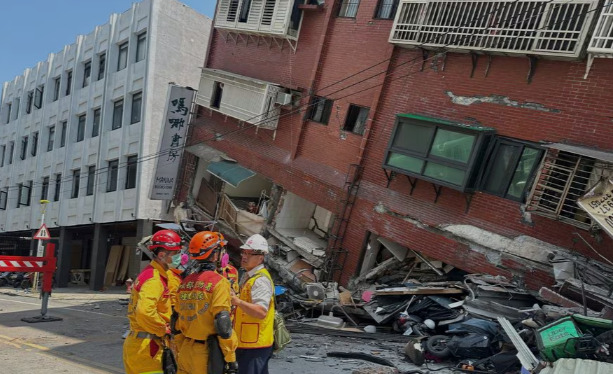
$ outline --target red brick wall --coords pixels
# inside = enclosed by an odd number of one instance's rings
[[[472,225],[510,238],[526,235],[591,256],[593,252],[575,238],[574,231],[589,239],[589,233],[572,226],[534,215],[532,225],[523,223],[519,203],[482,193],[475,193],[467,213],[465,195],[444,187],[436,204],[432,185],[420,180],[411,196],[406,176],[397,176],[388,189],[381,165],[397,113],[414,113],[494,127],[499,135],[532,141],[568,142],[609,150],[613,150],[613,61],[597,59],[588,78],[584,80],[585,61],[575,62],[539,60],[531,83],[527,84],[528,59],[493,56],[487,78],[485,72],[488,59],[482,55],[471,79],[472,62],[469,55],[449,53],[442,72],[442,60],[429,59],[421,73],[421,51],[395,48],[389,70],[384,74],[340,92],[335,91],[383,70],[384,64],[330,88],[326,87],[339,80],[388,58],[388,37],[392,21],[372,20],[376,0],[362,0],[356,20],[332,18],[320,61],[315,60],[328,11],[305,13],[297,50],[266,45],[256,39],[232,41],[215,31],[208,67],[220,69],[309,91],[311,78],[315,75],[314,92],[337,100],[328,126],[302,120],[302,113],[282,118],[274,141],[271,131],[249,129],[224,136],[222,141],[210,142],[212,134],[238,130],[237,121],[202,109],[194,130],[192,143],[202,141],[227,153],[241,163],[297,194],[334,212],[338,202],[342,197],[342,183],[349,164],[356,162],[363,139],[360,135],[341,132],[349,104],[368,106],[377,100],[375,88],[361,92],[387,76],[366,145],[362,186],[345,238],[344,247],[351,252],[344,269],[343,282],[358,270],[365,235],[368,230],[468,271],[502,274],[509,277],[526,274],[525,280],[532,288],[552,282],[550,271],[539,269],[528,270],[522,263],[506,257],[496,264],[439,230],[441,225],[456,224]],[[520,104],[531,103],[548,111],[478,102],[468,106],[453,103],[447,93],[475,98],[498,95]],[[603,255],[613,258],[613,241],[604,235],[602,241],[588,240]],[[374,206],[379,202],[392,211],[394,215],[375,213]],[[420,223],[416,225],[397,216],[406,216]],[[296,157],[292,157],[292,151],[297,148]]]

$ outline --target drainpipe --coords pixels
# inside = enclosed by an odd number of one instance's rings
[[[318,46],[315,56],[313,68],[309,80],[309,89],[307,99],[310,103],[310,97],[315,91],[315,86],[320,74],[320,67],[322,63],[322,58],[326,40],[329,33],[333,10],[335,10],[334,1],[331,1],[331,4],[325,6],[326,12],[323,30],[324,30],[319,39]],[[303,117],[295,145],[291,152],[291,160],[294,160],[297,156],[299,149],[304,137],[304,130],[308,121]]]

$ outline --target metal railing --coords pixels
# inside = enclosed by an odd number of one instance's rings
[[[400,46],[415,46],[427,48],[438,48],[511,54],[526,54],[572,58],[579,58],[590,25],[594,17],[594,11],[598,5],[598,0],[405,0],[401,0],[395,18],[389,41]]]

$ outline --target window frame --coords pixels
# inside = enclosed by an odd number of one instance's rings
[[[44,84],[39,86],[35,89],[35,93],[33,106],[37,109],[38,109],[42,108],[44,101]]]
[[[26,108],[24,109],[26,110],[26,114],[30,114],[32,112],[32,108],[34,99],[34,90],[30,90],[32,91],[28,91],[27,96]]]
[[[89,86],[91,79],[92,62],[93,61],[89,60],[83,63],[83,77],[82,88]]]
[[[142,119],[142,100],[143,98],[142,91],[141,91],[134,93],[132,96],[131,108],[130,119],[130,124],[134,124],[140,122]],[[138,111],[139,112],[135,113],[135,103],[138,98]],[[134,115],[137,114],[137,117]]]
[[[398,8],[399,2],[399,0],[391,0],[392,2],[392,6],[390,12],[390,16],[392,17],[382,17],[380,16],[380,12],[382,8],[384,0],[378,0],[373,16],[373,19],[384,20],[394,20]]]
[[[27,151],[29,139],[29,136],[27,135],[22,137],[21,147],[20,154],[20,158],[21,160],[25,160],[27,156]]]
[[[0,210],[6,210],[7,205],[8,201],[8,188],[3,188],[5,189],[0,190]]]
[[[66,144],[66,140],[68,129],[67,130],[68,124],[68,122],[66,121],[62,121],[60,125],[61,125],[61,127],[60,132],[61,130],[60,139],[60,147],[58,148],[63,148]]]
[[[115,71],[121,71],[127,68],[128,58],[128,51],[129,45],[128,41],[124,41],[124,42],[118,44],[118,51],[117,70]]]
[[[48,133],[47,152],[48,152],[52,151],[54,147],[54,143],[55,139],[54,140],[55,134],[55,125],[53,125],[48,127]]]
[[[306,112],[306,118],[307,120],[325,125],[328,125],[334,103],[335,101],[322,96],[313,96]],[[320,105],[324,105],[323,106],[319,120],[314,118],[314,117]]]
[[[87,117],[85,113],[77,116],[77,126],[76,143],[83,141],[85,137],[86,123]]]
[[[105,77],[106,65],[106,52],[105,52],[98,55],[98,67],[97,82]]]
[[[37,131],[33,133],[32,134],[32,140],[31,144],[30,151],[31,156],[35,157],[37,154],[38,143],[39,137],[39,132]]]
[[[338,6],[339,8],[336,16],[339,18],[343,18],[356,19],[358,13],[361,0],[341,0]],[[347,15],[347,11],[355,2],[355,14],[351,16]],[[342,14],[343,12],[343,8],[344,10],[344,14]]]
[[[138,155],[132,155],[127,157],[126,176],[125,185],[125,189],[131,189],[136,188],[137,181],[138,161]]]
[[[471,192],[478,189],[478,177],[489,142],[495,133],[495,129],[487,127],[459,124],[455,122],[412,114],[397,114],[395,123],[382,163],[382,169],[424,180],[433,184],[447,187],[462,192]],[[431,154],[439,130],[474,136],[474,141],[466,162],[457,161]],[[394,144],[400,128],[405,123],[410,125],[430,128],[434,127],[428,140],[428,145],[426,151],[420,151],[395,145]],[[464,172],[462,183],[457,184],[444,180],[425,175],[427,166],[429,162],[445,167],[459,170]],[[388,160],[393,153],[423,161],[419,173],[404,169],[388,164]]]
[[[58,76],[54,78],[54,85],[53,102],[57,101],[60,97],[61,85],[61,76]]]
[[[2,151],[0,155],[0,167],[3,167],[5,163],[6,149],[6,144],[2,145],[0,147],[2,150]]]
[[[14,153],[15,144],[14,141],[12,141],[8,144],[10,144],[9,158],[8,165],[11,165],[13,163]]]
[[[95,178],[95,174],[96,170],[95,165],[89,165],[88,168],[87,182],[86,191],[86,196],[90,196],[94,194]]]
[[[101,118],[101,108],[97,108],[93,109],[93,115],[92,113],[93,120],[92,125],[93,123],[91,137],[96,137],[98,136],[100,132]]]
[[[79,194],[80,182],[80,169],[73,169],[72,172],[72,182],[71,195],[71,199],[78,198]]]
[[[530,190],[531,192],[533,182],[545,151],[542,147],[535,143],[506,137],[495,137],[492,141],[489,148],[487,157],[479,177],[479,190],[486,193],[506,199],[524,203]],[[511,163],[515,166],[509,168],[514,171],[504,175],[502,185],[505,186],[501,192],[487,189],[487,184],[496,166],[496,161],[500,151],[503,146],[509,146],[519,148],[513,154]],[[517,167],[526,148],[532,149],[537,151],[536,161],[532,166],[530,171],[527,176],[525,185],[519,198],[509,194],[509,190],[514,177],[517,171]]]
[[[363,135],[368,119],[370,109],[369,107],[361,106],[354,104],[350,104],[349,109],[348,107],[347,113],[343,127],[343,131],[350,132],[357,135]],[[357,132],[355,131],[358,121],[363,110],[366,110],[365,118],[363,123],[361,127],[361,131]],[[353,125],[349,129],[349,121],[352,120],[352,117],[356,117],[353,120]]]
[[[113,102],[113,114],[111,126],[111,130],[114,130],[122,128],[123,118],[124,103],[124,99],[122,98]]]
[[[146,57],[147,45],[147,31],[143,31],[137,35],[136,45],[136,49],[135,62],[143,61]]]
[[[107,173],[107,181],[106,192],[113,192],[117,191],[118,179],[119,159],[108,160]]]
[[[7,103],[6,106],[7,110],[6,115],[5,124],[7,124],[11,121],[11,117],[12,103]]]
[[[31,197],[32,181],[28,181],[26,185],[26,183],[19,183],[18,186],[18,191],[17,208],[20,208],[22,206],[30,206],[31,202]],[[23,201],[23,200],[25,196],[25,201]],[[27,189],[27,191],[23,190]]]
[[[49,189],[50,181],[50,177],[48,176],[44,177],[43,178],[41,189],[41,200],[47,200]]]
[[[54,192],[53,201],[55,201],[56,202],[60,200],[61,194],[62,174],[60,173],[59,172],[56,176],[54,184],[55,187]]]
[[[63,96],[68,96],[71,94],[71,90],[73,74],[72,70],[68,70],[67,72],[66,70],[66,78],[67,76],[66,83],[65,95]]]

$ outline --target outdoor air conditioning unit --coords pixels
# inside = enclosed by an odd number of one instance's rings
[[[276,99],[276,104],[283,106],[286,105],[290,105],[292,102],[292,94],[290,93],[281,92],[277,92]]]

